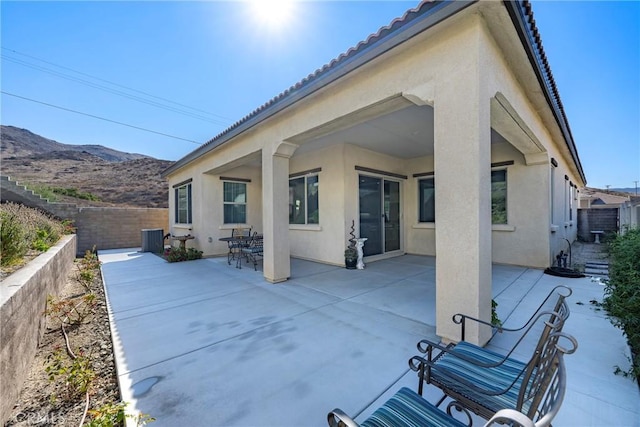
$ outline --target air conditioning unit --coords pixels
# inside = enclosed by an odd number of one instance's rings
[[[164,233],[163,229],[142,229],[142,252],[162,253],[164,248],[164,238],[163,240]]]

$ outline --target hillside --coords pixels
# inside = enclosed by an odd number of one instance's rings
[[[629,187],[625,188],[613,188],[609,190],[612,191],[620,193],[624,193],[626,194],[635,195],[640,194],[640,189],[636,188]],[[605,191],[607,190],[603,190],[601,191]]]
[[[126,153],[96,145],[70,145],[51,140],[26,130],[10,126],[2,126],[0,149],[2,157],[2,173],[21,183],[43,185],[53,188],[75,189],[79,192],[93,194],[99,198],[100,202],[89,202],[84,200],[61,197],[61,201],[69,201],[84,205],[120,205],[144,207],[168,207],[168,189],[166,181],[160,177],[160,173],[173,163],[138,154]]]
[[[60,143],[33,133],[28,130],[15,127],[1,125],[0,132],[2,136],[2,145],[0,151],[3,159],[11,157],[23,157],[35,154],[42,154],[57,151],[72,151],[89,153],[109,162],[118,162],[150,157],[139,154],[127,153],[115,150],[99,145],[73,145]]]

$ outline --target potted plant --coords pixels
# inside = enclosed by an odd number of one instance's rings
[[[345,259],[345,267],[348,269],[356,269],[357,267],[357,263],[358,255],[357,251],[354,247],[348,246],[344,253]]]
[[[349,243],[344,253],[345,259],[345,267],[348,269],[356,269],[357,267],[358,252],[357,252],[355,244],[356,243],[354,230],[355,232],[354,220],[352,220],[350,236]]]

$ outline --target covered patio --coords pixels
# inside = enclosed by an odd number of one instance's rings
[[[370,260],[409,254],[437,257],[435,325],[439,336],[453,341],[457,332],[447,321],[464,307],[475,317],[489,319],[491,308],[491,262],[540,268],[550,267],[557,253],[575,239],[577,226],[574,220],[577,189],[587,183],[528,2],[435,2],[425,1],[278,95],[171,165],[162,174],[169,182],[170,233],[195,236],[192,245],[209,257],[224,254],[227,246],[219,240],[238,227],[250,227],[264,236],[263,277],[274,284],[293,278],[290,257],[342,266],[349,237],[366,238],[365,253]],[[484,344],[489,338],[482,328],[470,327],[468,340]]]
[[[189,425],[194,426],[324,426],[327,412],[337,406],[362,421],[375,407],[377,402],[405,386],[417,389],[417,377],[408,368],[407,360],[417,353],[415,343],[424,338],[435,340],[435,257],[405,255],[369,263],[365,270],[353,270],[291,258],[291,280],[277,285],[266,283],[261,271],[229,267],[225,257],[171,264],[152,254],[132,249],[99,252],[111,317],[122,398],[131,409],[155,416],[157,426]],[[565,330],[576,337],[580,345],[576,354],[567,357],[568,391],[554,426],[618,425],[639,426],[640,419],[638,384],[613,374],[614,365],[627,366],[628,349],[621,331],[613,327],[602,311],[596,311],[589,301],[602,299],[603,285],[588,279],[565,279],[544,275],[542,270],[493,264],[492,296],[498,303],[498,316],[507,325],[520,323],[556,284],[565,284],[574,290],[569,302],[572,313]],[[434,402],[439,396],[439,391],[427,386],[426,398]],[[489,344],[499,349],[500,341]]]

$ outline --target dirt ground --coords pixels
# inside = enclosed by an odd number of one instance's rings
[[[57,301],[71,301],[83,307],[82,296],[90,292],[95,294],[95,303],[87,316],[80,325],[70,325],[65,327],[72,351],[76,355],[86,357],[88,362],[84,370],[69,370],[71,359],[66,349],[65,339],[60,326],[60,320],[52,315],[47,317],[47,328],[42,338],[28,378],[24,384],[11,416],[4,426],[78,426],[84,413],[86,402],[86,393],[73,393],[67,383],[70,377],[80,372],[96,376],[90,381],[88,389],[90,410],[94,410],[108,403],[116,403],[120,401],[106,302],[99,270],[95,270],[96,274],[87,289],[79,281],[79,259],[74,266],[67,278],[67,282]],[[56,374],[53,382],[49,378],[47,367]],[[93,418],[88,414],[85,423]],[[61,361],[59,365],[55,365],[56,360]]]

